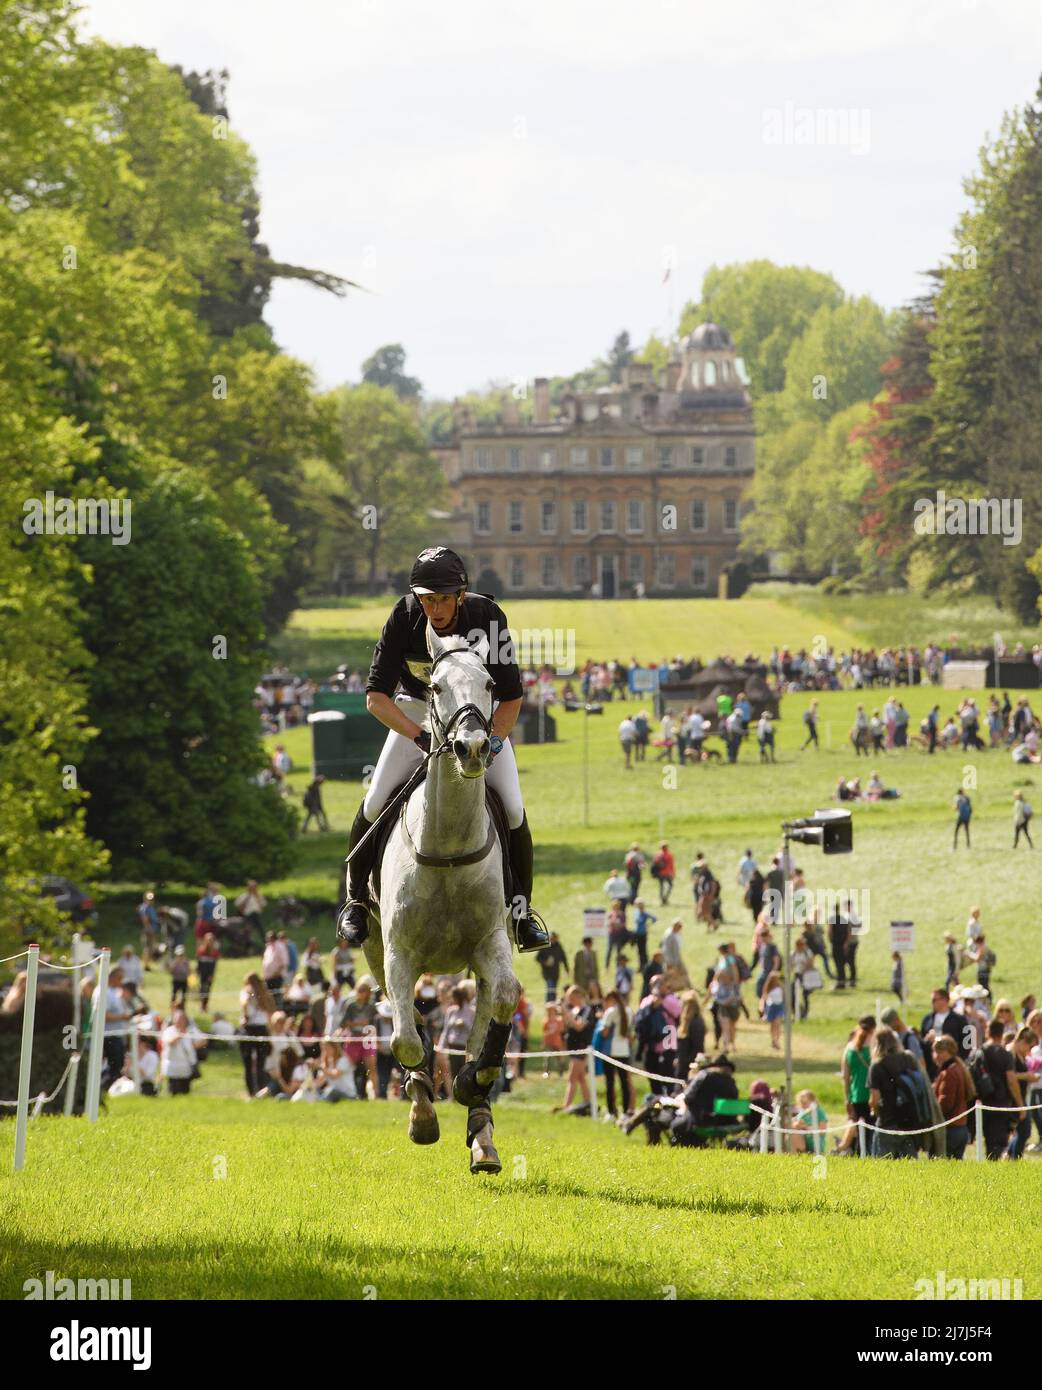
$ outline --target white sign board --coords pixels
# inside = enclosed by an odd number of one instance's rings
[[[605,937],[607,933],[607,913],[605,908],[588,908],[583,910],[583,937]]]
[[[909,952],[914,950],[914,923],[909,921],[891,921],[890,925],[891,951]]]
[[[631,671],[629,677],[630,690],[634,693],[656,693],[659,687],[659,674],[657,668],[639,668]]]

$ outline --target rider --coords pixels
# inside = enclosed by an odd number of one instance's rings
[[[366,687],[368,709],[389,731],[367,792],[351,829],[349,852],[355,848],[396,789],[408,777],[430,748],[430,735],[405,710],[409,700],[425,699],[430,682],[431,657],[427,643],[427,622],[439,636],[462,635],[474,646],[482,634],[488,641],[487,665],[494,684],[492,759],[487,779],[504,803],[509,829],[509,855],[514,878],[523,899],[522,912],[514,914],[514,936],[519,951],[534,951],[549,945],[549,935],[530,903],[533,875],[533,843],[521,796],[517,767],[508,737],[519,715],[524,691],[509,638],[507,620],[501,608],[487,596],[467,591],[467,573],[462,559],[451,549],[439,546],[426,549],[417,557],[410,574],[410,593],[397,602],[376,645]],[[347,900],[338,918],[337,937],[350,946],[360,946],[369,934],[369,882],[375,861],[376,836],[372,836],[350,863]]]

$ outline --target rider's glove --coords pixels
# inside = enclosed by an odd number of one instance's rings
[[[413,740],[417,747],[426,754],[431,751],[431,733],[426,730],[422,730]]]
[[[504,745],[504,741],[500,736],[493,734],[490,739],[490,743],[491,757],[495,757],[502,749]]]

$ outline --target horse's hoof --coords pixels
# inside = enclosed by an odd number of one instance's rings
[[[440,1137],[440,1129],[438,1117],[433,1102],[433,1086],[427,1078],[421,1074],[413,1074],[406,1082],[405,1090],[412,1103],[410,1111],[409,1132],[409,1139],[416,1144],[425,1145],[436,1143]]]
[[[499,1174],[502,1169],[502,1164],[492,1139],[492,1130],[490,1125],[485,1125],[475,1136],[471,1144],[470,1172]]]
[[[453,1083],[453,1097],[456,1102],[466,1107],[470,1106],[479,1096],[480,1089],[478,1085],[475,1066],[473,1062],[466,1062],[461,1068]]]

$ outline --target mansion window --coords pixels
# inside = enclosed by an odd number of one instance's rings
[[[589,583],[589,557],[584,554],[573,557],[573,574],[575,587],[584,586]]]
[[[601,469],[607,470],[615,467],[615,460],[614,449],[610,447],[602,447],[599,452],[599,460]]]
[[[658,448],[658,464],[661,469],[671,469],[673,466],[673,447],[668,445],[660,445]]]
[[[643,448],[640,446],[628,446],[625,450],[625,468],[633,470],[640,470],[643,466]]]
[[[697,532],[701,532],[707,530],[706,513],[706,505],[704,500],[700,499],[693,499],[691,505],[691,530]]]
[[[704,466],[705,458],[705,449],[701,446],[692,446],[692,463],[694,467],[700,467]]]
[[[474,450],[474,465],[476,470],[484,472],[490,471],[491,467],[491,449],[487,447],[479,447]]]
[[[525,556],[515,555],[510,558],[510,571],[509,580],[511,588],[520,588],[524,586],[525,580]]]
[[[738,500],[734,498],[726,498],[724,501],[724,515],[723,526],[725,531],[737,531],[739,528],[739,523]]]
[[[557,520],[556,503],[551,500],[541,502],[540,519],[540,529],[543,534],[554,534],[557,529]]]
[[[631,582],[643,582],[644,578],[643,554],[638,553],[629,554],[629,578]]]
[[[725,466],[729,468],[735,468],[737,460],[737,452],[736,448],[732,446],[728,446],[725,450]]]
[[[614,532],[616,529],[616,506],[614,501],[602,501],[600,508],[600,528],[602,532]]]
[[[540,451],[540,465],[543,470],[552,470],[556,465],[556,450],[549,448],[545,448]]]
[[[557,581],[557,558],[554,553],[543,554],[541,565],[541,583],[544,588],[554,587]]]
[[[708,581],[708,570],[707,563],[704,557],[695,557],[692,562],[692,586],[696,588],[703,588],[707,587]]]
[[[510,471],[514,472],[521,471],[523,466],[523,450],[519,447],[512,447],[508,449],[508,466]]]
[[[491,502],[477,502],[475,522],[475,532],[479,534],[490,534],[492,529],[491,520]]]
[[[572,532],[578,534],[585,533],[588,529],[588,508],[586,500],[577,500],[572,502]]]
[[[660,587],[674,587],[675,577],[674,555],[670,553],[664,553],[656,555],[656,584]]]
[[[520,501],[512,501],[509,503],[508,520],[508,528],[511,534],[520,534],[523,529],[523,503]]]
[[[582,447],[573,447],[571,450],[570,459],[572,468],[578,471],[585,471],[589,465],[589,452],[588,448]]]
[[[627,504],[627,519],[626,528],[628,533],[635,534],[643,533],[644,527],[644,506],[642,500],[630,500]]]

